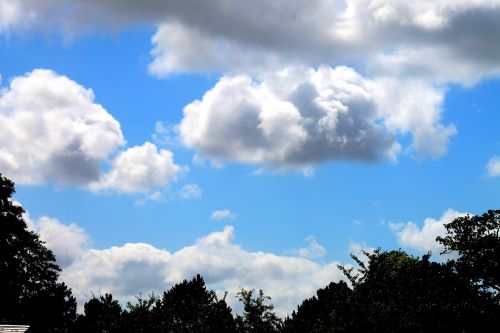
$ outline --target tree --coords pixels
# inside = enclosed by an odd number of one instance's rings
[[[297,311],[293,311],[291,317],[285,319],[283,332],[308,332],[312,333],[327,332],[347,332],[352,325],[353,314],[352,311],[352,297],[353,291],[343,280],[337,283],[332,282],[327,286],[318,290],[315,296],[305,300],[298,306]]]
[[[76,333],[84,333],[88,332],[99,333],[116,333],[121,332],[121,320],[122,310],[120,305],[117,300],[114,300],[111,294],[107,293],[105,295],[98,298],[94,296],[84,304],[84,314],[79,316],[76,322],[75,329]]]
[[[27,324],[31,326],[29,332],[67,332],[76,315],[76,302],[67,286],[63,283],[58,282],[60,268],[55,262],[55,255],[43,244],[38,235],[28,229],[23,217],[24,209],[12,202],[12,196],[15,192],[14,183],[0,174],[0,323],[10,323]]]
[[[492,291],[500,303],[500,210],[490,210],[479,216],[472,216],[468,215],[460,217],[445,225],[447,232],[445,237],[438,237],[436,240],[445,246],[445,253],[457,252],[459,256],[455,262],[455,266],[458,272],[464,276],[470,279],[473,284],[477,285],[485,291]]]
[[[154,327],[153,316],[152,311],[154,306],[159,299],[153,292],[146,298],[144,298],[140,295],[136,297],[137,302],[133,304],[129,302],[127,303],[126,310],[122,314],[122,333],[146,333],[154,331]]]
[[[376,332],[494,332],[491,328],[498,324],[499,309],[490,300],[480,297],[476,288],[471,287],[467,280],[458,274],[451,263],[438,263],[430,261],[430,254],[419,257],[411,256],[402,251],[394,251],[382,252],[378,250],[373,253],[367,255],[367,265],[363,264],[357,275],[346,269],[348,277],[353,283],[353,295],[351,299],[351,309],[353,316],[351,331]]]
[[[218,332],[222,333],[227,332],[235,332],[236,326],[231,313],[231,308],[226,304],[225,299],[218,299],[214,291],[208,290],[202,277],[198,275],[189,281],[185,280],[181,283],[175,285],[158,300],[154,306],[152,319],[155,326],[155,332]]]
[[[259,290],[258,295],[254,297],[255,289],[249,290],[242,289],[237,295],[238,299],[244,304],[244,311],[243,315],[238,315],[236,319],[238,327],[238,332],[251,333],[271,333],[280,331],[282,324],[281,320],[276,315],[273,311],[274,307],[272,304],[265,304],[272,299],[268,296],[265,296],[262,290]]]

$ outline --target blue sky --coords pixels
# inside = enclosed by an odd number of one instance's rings
[[[121,1],[87,2],[50,1],[46,3],[8,0],[0,8],[0,127],[0,172],[17,182],[16,199],[27,209],[29,225],[53,248],[63,269],[62,276],[82,303],[93,290],[108,290],[124,301],[137,294],[164,290],[179,280],[200,272],[214,290],[235,292],[239,287],[262,288],[273,297],[280,313],[285,313],[329,281],[341,278],[335,263],[350,263],[349,253],[376,247],[385,249],[402,248],[415,254],[441,250],[433,239],[444,231],[443,224],[464,213],[478,214],[497,207],[500,190],[500,136],[499,126],[500,48],[495,29],[500,29],[500,2],[417,1],[412,5],[399,1],[293,1],[289,3],[259,1],[247,3],[216,1],[211,5],[192,0],[179,7],[170,2],[147,1],[140,5]],[[308,286],[288,293],[299,283]]]

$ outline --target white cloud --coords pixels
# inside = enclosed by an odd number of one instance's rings
[[[181,189],[179,193],[182,198],[187,199],[193,199],[201,197],[203,192],[202,188],[196,184],[185,184]]]
[[[315,291],[333,281],[338,281],[344,277],[337,267],[338,262],[320,263],[301,257],[293,256],[281,256],[271,253],[246,251],[233,242],[234,236],[234,228],[228,225],[221,231],[211,233],[199,239],[192,245],[187,246],[175,252],[156,248],[146,243],[130,243],[105,249],[93,249],[88,247],[89,242],[88,237],[82,229],[73,224],[66,226],[54,219],[44,217],[39,220],[51,226],[41,228],[27,217],[28,224],[36,226],[35,231],[40,232],[42,239],[46,239],[48,247],[54,249],[58,256],[65,247],[56,244],[69,244],[72,249],[70,260],[64,265],[61,277],[72,289],[81,306],[93,291],[110,292],[117,298],[123,301],[132,300],[136,295],[153,291],[160,293],[186,278],[201,274],[209,287],[222,294],[226,291],[231,292],[227,300],[233,308],[240,308],[234,296],[242,288],[263,289],[267,295],[271,296],[278,312],[282,315],[289,314],[304,299],[313,295]],[[316,259],[320,253],[324,255],[324,248],[312,245],[308,248],[314,249]],[[61,239],[54,242],[50,242],[58,233]],[[313,237],[306,238],[311,244],[316,243]]]
[[[155,192],[144,193],[143,197],[135,201],[135,205],[141,206],[145,204],[145,203],[149,201],[158,202],[163,202],[167,201],[167,199],[163,193],[159,191],[153,191]]]
[[[426,218],[422,227],[421,228],[413,222],[401,223],[393,223],[389,225],[390,229],[396,234],[399,244],[403,246],[413,248],[419,251],[424,252],[432,251],[435,255],[440,253],[445,249],[442,245],[436,242],[436,236],[444,236],[446,233],[445,225],[459,217],[467,215],[466,214],[449,209],[444,212],[440,219],[437,220],[433,218]]]
[[[450,137],[456,134],[457,131],[453,125],[445,125],[441,123],[442,107],[444,99],[444,88],[436,87],[423,80],[409,79],[378,78],[376,81],[375,99],[386,125],[391,129],[399,132],[403,134],[410,133],[413,139],[409,151],[414,155],[418,157],[439,157],[446,153],[449,143]]]
[[[16,0],[5,0],[0,3],[0,32],[9,28],[9,27],[14,26],[20,23],[22,19],[22,16],[19,9],[19,5]]]
[[[200,157],[207,157],[218,163],[227,161],[244,163],[263,164],[282,169],[306,168],[326,160],[338,160],[342,159],[368,161],[376,161],[385,156],[395,158],[400,147],[393,135],[381,122],[374,99],[376,87],[373,82],[364,78],[348,67],[331,68],[324,66],[317,70],[301,67],[293,67],[274,73],[258,84],[246,76],[224,77],[200,99],[185,107],[183,120],[180,125],[180,134],[185,145],[196,149]]]
[[[492,157],[488,162],[487,167],[486,165],[487,172],[490,177],[493,177],[500,176],[500,158],[495,156],[496,157]]]
[[[326,160],[347,160],[376,161],[384,156],[394,160],[400,149],[396,134],[411,134],[413,139],[408,151],[417,157],[439,157],[447,151],[450,137],[456,133],[454,126],[442,124],[441,118],[444,89],[416,79],[399,80],[388,78],[366,79],[350,68],[344,67],[331,68],[324,65],[317,70],[303,67],[292,67],[267,75],[263,81],[257,83],[247,76],[225,76],[199,100],[193,102],[184,108],[184,117],[180,125],[180,135],[185,145],[195,149],[201,157],[210,158],[216,163],[231,162],[262,164],[282,170],[307,168]]]
[[[368,264],[368,259],[365,254],[365,252],[372,254],[376,249],[376,248],[369,246],[364,242],[352,241],[350,241],[349,250],[349,254],[355,256],[365,264],[365,265]]]
[[[308,246],[294,250],[288,251],[291,254],[297,255],[300,257],[311,259],[318,259],[324,257],[326,254],[326,250],[322,245],[318,243],[313,235],[311,235],[307,237],[306,236],[305,240],[308,244]]]
[[[157,146],[147,141],[141,146],[132,147],[118,154],[112,162],[110,171],[102,176],[98,182],[91,184],[91,188],[97,191],[110,189],[125,193],[131,193],[145,191],[153,188],[166,186],[167,184],[176,179],[177,175],[182,171],[182,167],[176,165],[173,161],[173,155],[170,151],[162,149],[158,150]]]
[[[71,265],[76,259],[80,258],[89,246],[90,244],[90,239],[84,230],[75,224],[71,224],[67,225],[62,223],[57,219],[43,216],[35,220],[31,220],[29,213],[25,212],[23,217],[27,224],[29,229],[39,234],[42,241],[44,241],[46,246],[54,252],[58,264],[63,268]]]
[[[14,78],[9,87],[0,91],[0,164],[0,169],[9,177],[22,184],[38,184],[48,181],[52,181],[65,184],[84,185],[99,178],[101,171],[101,165],[112,152],[125,143],[119,124],[101,105],[94,103],[94,96],[92,90],[83,87],[66,77],[58,75],[50,70],[37,69],[23,76]]]
[[[166,124],[161,121],[155,122],[155,131],[152,136],[153,141],[160,145],[176,145],[178,137],[178,130],[177,126],[173,125]]]
[[[141,146],[131,147],[119,153],[112,162],[108,173],[104,173],[102,167],[125,142],[119,122],[100,105],[95,103],[93,91],[82,86],[66,77],[44,69],[38,69],[12,80],[9,87],[0,90],[0,164],[0,170],[8,177],[20,184],[37,185],[49,182],[99,190],[109,189],[124,193],[143,192],[168,185],[183,168],[174,163],[172,152],[158,148],[148,141]]]
[[[210,219],[214,220],[229,219],[234,219],[235,217],[234,213],[227,209],[223,209],[225,210],[219,210],[213,211],[210,217]]]
[[[321,264],[307,259],[290,256],[281,256],[264,252],[248,252],[233,242],[233,227],[225,227],[223,231],[214,232],[197,240],[193,245],[187,246],[173,253],[163,249],[159,249],[144,243],[127,244],[102,250],[92,249],[86,251],[70,266],[63,270],[61,279],[69,285],[80,302],[85,301],[92,291],[110,292],[116,297],[122,300],[129,300],[139,293],[147,293],[151,291],[161,292],[168,289],[174,284],[199,273],[204,277],[208,287],[220,292],[229,291],[230,295],[227,299],[231,306],[237,307],[235,295],[240,288],[261,288],[273,298],[273,302],[280,314],[290,313],[304,298],[312,296],[316,290],[332,281],[338,281],[342,276],[335,263]]]
[[[361,226],[364,224],[359,220],[358,219],[354,219],[353,218],[352,223],[357,226]]]

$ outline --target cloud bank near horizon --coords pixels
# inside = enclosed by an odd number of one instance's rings
[[[325,247],[317,242],[313,234],[305,238],[306,246],[296,249],[285,250],[283,255],[260,251],[248,251],[235,242],[235,228],[228,225],[221,230],[212,232],[197,239],[193,244],[185,246],[176,251],[170,251],[165,248],[158,248],[146,243],[132,243],[101,249],[94,248],[90,236],[80,227],[74,224],[65,224],[56,219],[43,216],[33,220],[27,212],[24,217],[30,229],[38,233],[47,246],[54,251],[58,264],[62,266],[61,280],[69,284],[81,307],[88,300],[92,292],[111,292],[115,297],[123,302],[134,300],[134,296],[151,292],[160,293],[168,289],[175,284],[200,273],[204,278],[208,287],[223,295],[225,291],[229,291],[228,304],[239,312],[240,306],[234,296],[242,288],[250,288],[261,289],[273,299],[273,303],[280,315],[289,314],[303,300],[314,295],[315,291],[331,282],[343,279],[343,275],[337,266],[340,262],[336,261],[322,261],[327,251]],[[436,236],[444,234],[444,224],[464,214],[450,209],[445,211],[440,219],[426,218],[421,229],[413,222],[390,225],[391,229],[402,246],[414,248],[423,253],[430,251],[442,251],[440,245],[435,242]],[[349,250],[362,258],[361,249],[370,252],[375,249],[363,243],[351,243]]]

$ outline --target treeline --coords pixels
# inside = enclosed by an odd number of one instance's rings
[[[500,325],[500,210],[489,211],[482,215],[461,217],[446,225],[447,235],[437,239],[454,259],[446,262],[433,262],[429,254],[419,257],[410,255],[402,251],[378,251],[354,258],[356,267],[339,266],[345,275],[345,281],[333,282],[317,291],[315,296],[305,300],[286,318],[277,317],[269,297],[259,290],[241,290],[237,296],[243,307],[242,314],[234,314],[226,301],[227,294],[221,298],[207,288],[202,277],[198,275],[189,280],[185,280],[159,295],[138,296],[136,301],[123,306],[109,294],[94,296],[84,304],[82,314],[77,314],[76,301],[67,285],[58,281],[60,269],[52,252],[44,246],[38,235],[28,230],[22,215],[24,209],[13,204],[11,198],[15,191],[14,183],[0,175],[0,323],[31,325],[29,333],[59,333],[198,332],[399,332],[497,332]]]

